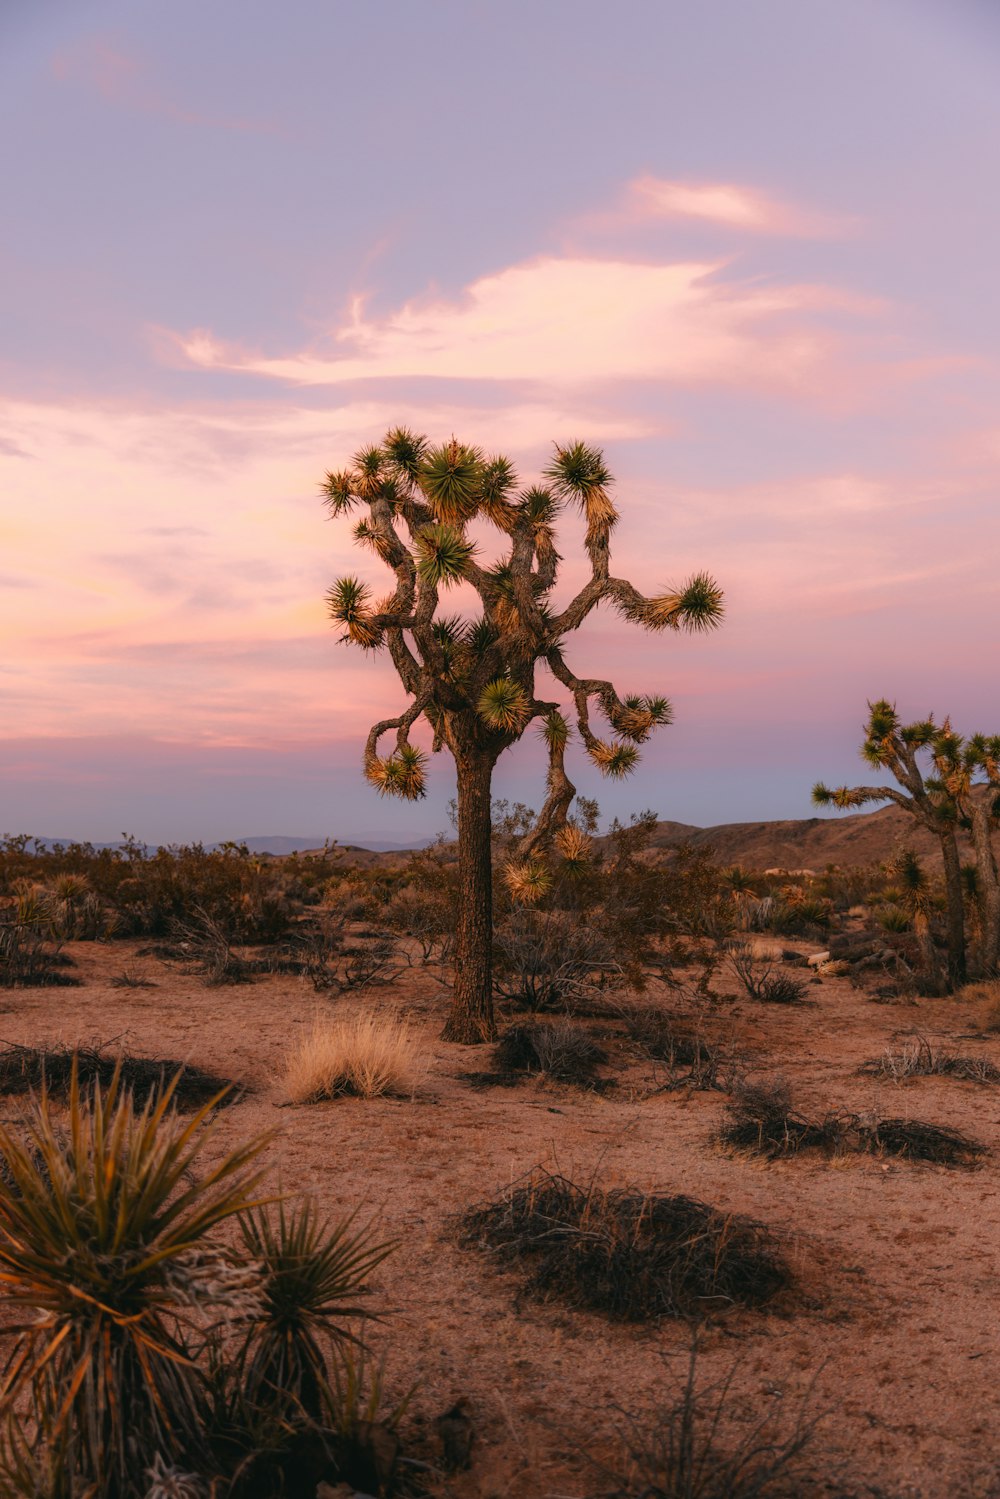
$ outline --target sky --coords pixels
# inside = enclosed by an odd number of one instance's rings
[[[653,738],[631,780],[612,786],[578,753],[569,773],[609,816],[646,808],[692,824],[809,816],[811,783],[855,781],[866,700],[886,695],[909,717],[950,714],[959,731],[995,731],[1000,467],[1000,6],[967,0],[516,0],[2,0],[0,13],[0,832],[108,840],[126,831],[154,843],[278,834],[405,841],[440,831],[455,784],[446,755],[432,761],[430,796],[418,805],[381,801],[359,773],[366,728],[407,701],[387,659],[350,651],[325,615],[324,592],[345,571],[380,582],[378,561],[351,548],[350,523],[329,521],[318,495],[322,475],[396,423],[508,453],[531,480],[560,441],[599,443],[617,482],[613,569],[650,594],[706,568],[726,589],[726,624],[712,637],[650,636],[599,610],[566,651],[577,674],[612,676],[621,690],[668,694],[677,720]],[[532,734],[497,765],[496,794],[541,803],[544,757]],[[560,538],[568,587],[580,577],[581,528],[569,519]]]

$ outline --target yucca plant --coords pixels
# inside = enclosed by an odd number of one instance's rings
[[[435,750],[447,746],[457,766],[459,897],[452,1012],[443,1034],[452,1042],[493,1040],[491,794],[493,769],[501,753],[517,741],[532,721],[542,721],[548,750],[547,796],[536,824],[523,837],[511,874],[524,899],[539,891],[540,878],[523,872],[542,868],[556,833],[565,826],[576,791],[564,768],[569,733],[561,702],[544,700],[536,686],[537,667],[545,666],[560,696],[572,702],[580,744],[603,775],[626,777],[638,763],[638,746],[670,718],[670,704],[662,696],[620,696],[612,682],[576,675],[565,658],[565,642],[603,602],[650,631],[711,630],[722,620],[722,591],[706,573],[648,598],[610,571],[610,537],[618,518],[611,473],[600,450],[581,441],[558,445],[541,481],[522,489],[510,459],[452,439],[438,446],[402,427],[357,454],[348,469],[328,474],[322,489],[331,514],[339,518],[357,505],[368,507],[354,537],[391,568],[396,590],[383,604],[372,604],[368,586],[349,576],[333,586],[328,595],[330,613],[355,646],[387,650],[411,702],[402,714],[373,725],[364,749],[365,775],[378,792],[412,799],[425,793],[422,766],[406,774],[405,753],[418,720],[427,722]],[[560,613],[550,601],[560,568],[554,526],[568,503],[583,511],[590,577]],[[442,618],[438,612],[440,591],[460,583],[478,594],[478,618]],[[467,529],[473,521],[490,523],[502,537],[503,554],[490,566],[481,566]],[[609,743],[594,732],[590,716],[595,706],[616,736]],[[397,742],[391,756],[379,755],[379,741],[393,731]]]
[[[239,1359],[239,1382],[248,1399],[262,1407],[299,1409],[318,1421],[329,1404],[330,1353],[358,1340],[353,1325],[372,1314],[363,1304],[371,1274],[395,1248],[395,1243],[380,1241],[371,1227],[357,1229],[353,1217],[335,1226],[322,1223],[312,1202],[289,1210],[282,1201],[273,1214],[261,1208],[241,1218],[242,1243],[248,1257],[261,1267],[260,1304]]]
[[[197,1170],[212,1102],[183,1122],[171,1108],[173,1084],[139,1111],[116,1075],[105,1091],[96,1085],[85,1097],[73,1076],[65,1132],[53,1115],[44,1089],[20,1127],[0,1123],[0,1287],[26,1317],[16,1328],[0,1394],[0,1408],[10,1414],[26,1400],[42,1445],[61,1476],[54,1492],[115,1498],[136,1493],[135,1482],[156,1453],[169,1463],[199,1445],[199,1379],[185,1329],[207,1307],[245,1308],[253,1293],[246,1267],[206,1248],[205,1237],[222,1222],[253,1207],[260,1174],[251,1165],[265,1141],[241,1146],[210,1167]]]

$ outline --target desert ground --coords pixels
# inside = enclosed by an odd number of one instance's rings
[[[737,1046],[752,1076],[785,1076],[800,1110],[820,1115],[832,1108],[926,1119],[969,1132],[991,1149],[976,1169],[956,1169],[864,1155],[795,1157],[771,1163],[722,1149],[716,1139],[727,1100],[723,1091],[664,1090],[664,1070],[630,1052],[612,1018],[576,1020],[608,1046],[613,1087],[600,1093],[530,1079],[516,1086],[473,1088],[464,1075],[487,1067],[488,1048],[455,1047],[439,1040],[447,992],[426,970],[410,969],[387,987],[337,998],[318,994],[303,976],[273,975],[233,987],[211,987],[181,964],[138,954],[142,941],[68,943],[80,988],[7,990],[0,995],[2,1041],[26,1044],[118,1041],[134,1054],[189,1060],[247,1086],[244,1098],[217,1113],[211,1152],[266,1130],[270,1187],[314,1194],[325,1214],[374,1218],[399,1247],[378,1273],[372,1346],[384,1356],[390,1395],[417,1387],[406,1421],[411,1451],[432,1455],[434,1417],[466,1398],[478,1433],[470,1471],[438,1480],[436,1492],[464,1499],[588,1496],[610,1491],[591,1459],[617,1460],[619,1408],[640,1414],[677,1391],[690,1332],[675,1320],[632,1326],[522,1297],[519,1273],[457,1243],[456,1218],[541,1164],[575,1179],[688,1195],[765,1222],[787,1239],[798,1285],[769,1311],[739,1311],[710,1321],[702,1333],[701,1372],[711,1380],[737,1364],[729,1407],[736,1424],[772,1406],[792,1420],[801,1403],[824,1416],[811,1447],[817,1492],[944,1496],[991,1493],[1000,1402],[995,1326],[1000,1305],[1000,1089],[938,1076],[893,1083],[856,1075],[859,1064],[917,1033],[967,1054],[1000,1061],[1000,1039],[980,1031],[989,994],[878,1003],[842,976],[811,982],[807,1006],[767,1006],[742,997],[715,1008],[711,1023]],[[290,1105],[282,1078],[287,1057],[319,1015],[345,1015],[373,1005],[406,1017],[419,1036],[420,1072],[411,1096]],[[150,989],[112,986],[126,966],[154,982]]]

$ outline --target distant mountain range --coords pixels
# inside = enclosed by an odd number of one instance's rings
[[[820,872],[828,864],[855,866],[883,861],[905,846],[933,863],[941,859],[936,839],[894,805],[872,812],[839,817],[724,824],[706,828],[675,822],[659,822],[650,844],[650,857],[662,858],[681,845],[708,849],[719,864],[740,864],[750,868],[812,869]],[[425,838],[406,843],[372,839],[356,843],[335,841],[338,856],[348,863],[355,854],[361,864],[395,863],[410,849],[426,847],[436,840]],[[275,835],[250,837],[240,840],[252,853],[279,856],[323,848],[323,836],[299,837]],[[72,840],[38,839],[44,845]],[[98,848],[116,848],[117,842],[93,845]]]

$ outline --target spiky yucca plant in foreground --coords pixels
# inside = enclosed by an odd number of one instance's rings
[[[22,1131],[0,1123],[0,1151],[6,1179],[0,1188],[0,1284],[9,1300],[31,1314],[17,1330],[0,1397],[9,1412],[21,1391],[30,1391],[33,1415],[66,1469],[68,1494],[90,1492],[111,1498],[131,1492],[132,1480],[156,1452],[170,1459],[188,1448],[198,1427],[198,1377],[183,1334],[184,1323],[202,1307],[245,1296],[245,1278],[206,1251],[204,1239],[218,1224],[251,1206],[259,1176],[250,1166],[263,1141],[241,1147],[196,1177],[191,1174],[201,1150],[210,1103],[184,1122],[171,1112],[172,1084],[139,1111],[116,1077],[104,1093],[97,1086],[85,1100],[73,1076],[66,1135],[53,1117],[45,1091]]]
[[[536,669],[541,664],[571,699],[583,750],[605,776],[620,778],[634,770],[640,745],[671,717],[669,701],[657,695],[620,698],[611,681],[577,676],[566,661],[563,642],[602,603],[610,603],[624,618],[651,631],[710,630],[722,619],[721,590],[706,573],[652,598],[610,573],[610,536],[619,516],[610,494],[613,481],[600,450],[580,442],[558,447],[541,485],[522,488],[511,462],[454,440],[433,448],[426,438],[399,427],[356,455],[346,471],[327,474],[323,495],[333,517],[368,507],[353,535],[395,574],[395,591],[379,604],[363,581],[349,576],[335,583],[328,594],[329,613],[345,630],[344,639],[366,650],[387,650],[411,702],[403,713],[373,725],[364,750],[365,776],[379,792],[413,800],[425,794],[425,754],[408,737],[421,717],[431,726],[434,748],[448,747],[457,765],[460,885],[453,1006],[444,1037],[457,1042],[477,1042],[495,1037],[492,1003],[491,777],[498,756],[540,720],[549,755],[547,800],[508,873],[508,883],[526,899],[537,898],[545,879],[539,859],[556,833],[565,828],[575,791],[564,766],[570,728],[561,703],[536,694]],[[578,504],[585,517],[590,578],[561,611],[550,602],[561,560],[555,544],[555,524],[566,503]],[[470,619],[437,615],[440,593],[462,582],[478,594],[478,613]],[[466,528],[476,519],[491,524],[505,540],[499,562],[482,564]],[[605,716],[613,737],[601,738],[590,724],[593,705]],[[392,751],[382,755],[379,742],[389,733],[396,735]]]
[[[394,1247],[352,1220],[323,1225],[311,1205],[266,1212],[256,1190],[261,1176],[252,1163],[268,1138],[258,1139],[203,1169],[198,1165],[214,1100],[185,1121],[170,1106],[176,1082],[139,1111],[117,1075],[107,1089],[82,1091],[74,1074],[65,1126],[55,1121],[45,1089],[19,1127],[0,1126],[0,1286],[26,1317],[3,1332],[12,1340],[0,1395],[0,1495],[36,1499],[123,1499],[227,1493],[242,1469],[263,1457],[280,1474],[282,1448],[305,1430],[336,1442],[351,1413],[341,1408],[346,1382],[365,1377],[352,1324],[362,1317],[368,1277]],[[238,1214],[237,1244],[213,1242],[212,1231]]]

